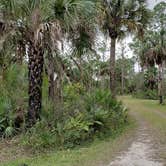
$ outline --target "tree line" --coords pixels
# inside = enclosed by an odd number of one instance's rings
[[[12,63],[17,63],[20,65],[28,63],[28,100],[27,123],[29,127],[33,126],[40,117],[42,106],[42,95],[43,73],[47,74],[49,82],[48,89],[49,97],[55,105],[63,102],[62,88],[64,79],[69,84],[76,80],[82,83],[89,90],[93,85],[93,81],[98,77],[93,78],[92,66],[94,66],[93,70],[97,70],[98,76],[100,75],[98,64],[94,63],[93,57],[97,57],[98,54],[95,48],[96,38],[101,32],[110,39],[110,52],[108,68],[105,70],[109,76],[109,88],[113,97],[116,98],[116,46],[117,42],[130,34],[135,35],[135,41],[132,47],[134,51],[140,58],[141,63],[148,68],[157,64],[159,67],[159,94],[161,104],[163,98],[161,84],[162,76],[161,72],[163,63],[165,60],[165,19],[165,3],[163,2],[156,6],[153,13],[146,7],[146,1],[120,0],[113,0],[109,1],[105,0],[34,0],[1,0],[0,5],[0,50],[1,48],[0,61],[2,79],[7,67]],[[73,69],[73,64],[76,66],[78,70]],[[89,64],[85,63],[87,57]],[[122,81],[124,76],[122,74]]]

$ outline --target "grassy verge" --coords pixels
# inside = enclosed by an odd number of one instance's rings
[[[48,154],[41,154],[40,156],[29,159],[27,158],[21,158],[17,160],[3,163],[0,164],[0,166],[17,166],[22,163],[26,163],[29,166],[79,166],[94,166],[104,164],[108,164],[113,156],[116,155],[114,154],[128,145],[125,144],[125,140],[129,138],[135,126],[133,121],[126,127],[122,129],[117,133],[110,137],[106,138],[102,140],[96,140],[92,143],[88,145],[70,150],[66,150],[57,152],[53,152]]]
[[[152,100],[145,100],[135,99],[128,96],[124,96],[126,97],[121,97],[121,99],[132,112],[137,112],[138,116],[139,116],[147,121],[153,128],[158,130],[161,135],[166,136],[166,105],[160,105],[159,106],[158,101]]]

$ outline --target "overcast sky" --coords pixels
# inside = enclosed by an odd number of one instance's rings
[[[147,0],[147,1],[149,8],[153,9],[154,6],[158,3],[162,1],[165,1],[166,3],[166,0]]]
[[[166,2],[166,0],[147,0],[147,4],[150,9],[154,9],[152,8],[158,3],[164,1]],[[127,37],[125,40],[126,44],[127,43],[133,42],[132,41],[131,37]],[[128,47],[129,53],[128,51],[129,56],[132,56],[133,53],[131,52],[129,48]]]

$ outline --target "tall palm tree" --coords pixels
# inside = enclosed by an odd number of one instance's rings
[[[109,33],[109,36],[111,40],[110,51],[110,87],[113,97],[115,97],[115,73],[116,45],[117,39],[119,39],[129,33],[138,32],[142,35],[144,25],[147,21],[148,17],[148,12],[145,5],[145,0],[141,1],[137,0],[133,1],[134,0],[102,0],[102,4],[103,8],[100,18],[104,29]]]
[[[10,29],[15,32],[11,34],[21,34],[22,38],[21,39],[24,44],[25,51],[28,56],[28,68],[29,72],[28,76],[29,82],[29,88],[28,95],[29,93],[28,116],[28,122],[31,127],[40,117],[41,108],[42,102],[42,78],[44,59],[43,54],[44,56],[44,35],[46,31],[50,33],[56,34],[54,41],[58,40],[58,35],[60,31],[59,28],[59,23],[55,20],[50,20],[45,16],[49,15],[50,9],[46,2],[42,0],[26,0],[22,1],[10,0],[9,1],[1,0],[0,5],[4,14],[4,17],[9,24]]]
[[[151,23],[148,31],[146,31],[144,42],[142,48],[143,48],[144,56],[142,56],[142,59],[144,59],[147,65],[154,66],[154,65],[158,65],[158,89],[159,101],[161,105],[163,102],[163,76],[162,72],[163,68],[163,65],[166,60],[166,42],[165,44],[166,38],[166,32],[165,28],[166,24],[166,13],[165,15],[166,8],[166,4],[165,2],[161,2],[154,7],[153,14],[152,22]]]
[[[155,45],[153,49],[153,51],[155,55],[156,64],[159,66],[159,70],[158,87],[158,92],[160,103],[161,104],[163,104],[163,73],[162,75],[163,66],[166,61],[166,28],[165,30],[166,24],[166,2],[163,1],[163,2],[158,3],[154,8],[154,12],[152,26],[154,33],[153,37],[155,38],[151,39],[155,41]]]
[[[140,60],[142,66],[147,68],[149,71],[153,69],[157,64],[158,68],[158,92],[160,103],[161,105],[163,102],[163,89],[162,91],[163,84],[162,86],[163,78],[162,74],[163,64],[165,60],[166,62],[166,49],[165,44],[166,46],[165,40],[166,42],[166,36],[164,32],[163,34],[163,30],[159,29],[157,30],[152,28],[152,24],[151,27],[152,30],[149,30],[145,31],[144,38],[143,42],[137,39],[133,45],[132,43],[132,48],[134,49]],[[151,77],[154,78],[154,79],[150,81],[155,82],[155,77]]]

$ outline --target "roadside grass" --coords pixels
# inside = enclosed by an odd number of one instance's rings
[[[131,137],[130,136],[130,135],[136,126],[134,122],[135,121],[130,120],[130,123],[125,127],[120,130],[112,136],[105,138],[101,140],[96,139],[93,143],[90,143],[81,147],[77,147],[77,148],[71,150],[67,150],[45,154],[40,154],[42,155],[32,158],[21,158],[14,161],[12,161],[0,163],[0,166],[19,166],[19,164],[21,164],[25,163],[29,166],[81,166],[95,166],[103,164],[108,164],[113,156],[119,151],[123,149],[126,145],[125,140]]]
[[[152,127],[158,130],[159,130],[161,135],[166,136],[166,105],[160,105],[159,106],[158,101],[152,100],[146,100],[136,99],[129,96],[123,96],[125,97],[120,97],[120,98],[123,102],[130,110],[130,111],[139,113],[142,118],[143,118],[150,123]]]

